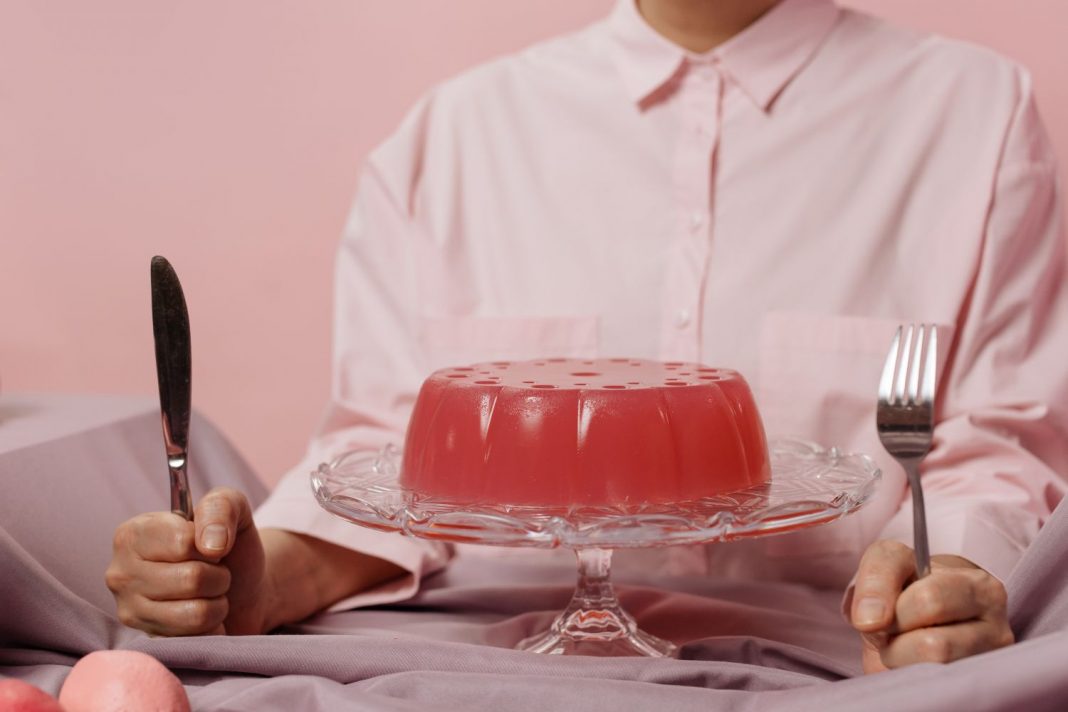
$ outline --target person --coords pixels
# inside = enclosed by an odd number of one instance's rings
[[[367,162],[337,259],[333,383],[330,407],[305,461],[291,471],[254,515],[242,493],[216,489],[199,501],[193,524],[168,513],[143,514],[119,526],[107,578],[123,623],[160,635],[259,633],[324,609],[398,601],[414,593],[422,576],[445,565],[451,553],[442,546],[357,528],[318,509],[306,481],[315,464],[353,447],[375,449],[400,438],[419,383],[433,368],[467,362],[557,356],[624,356],[701,362],[737,368],[752,379],[768,431],[871,454],[885,473],[877,495],[860,513],[795,534],[657,553],[663,570],[848,588],[846,612],[864,640],[864,670],[873,671],[924,661],[949,661],[1012,643],[1003,581],[1065,491],[1068,311],[1056,168],[1026,71],[984,49],[900,29],[827,0],[621,0],[606,21],[474,69],[431,90]],[[931,576],[914,581],[910,503],[902,471],[881,451],[874,429],[875,384],[895,327],[902,321],[936,323],[945,355],[940,375],[936,443],[922,470],[934,566]]]

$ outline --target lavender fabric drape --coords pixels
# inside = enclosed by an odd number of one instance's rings
[[[158,416],[149,401],[38,399],[4,395],[0,405],[0,675],[19,677],[55,694],[78,657],[100,648],[136,649],[154,655],[180,675],[195,710],[501,710],[858,710],[1054,710],[1068,708],[1068,566],[1068,509],[1059,508],[1009,578],[1011,617],[1020,642],[1009,648],[948,665],[922,665],[874,676],[859,675],[857,638],[838,614],[840,593],[801,585],[727,581],[711,576],[652,580],[633,575],[620,581],[621,599],[644,628],[682,644],[680,660],[540,656],[511,650],[517,641],[543,627],[567,600],[575,577],[570,566],[489,560],[462,560],[429,580],[415,600],[383,607],[325,614],[267,636],[154,639],[118,624],[103,578],[114,525],[133,514],[166,506],[166,479],[159,441]],[[212,484],[229,484],[261,500],[264,488],[223,436],[205,419],[193,420],[192,483],[200,495]]]

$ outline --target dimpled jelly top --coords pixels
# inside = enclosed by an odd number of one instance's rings
[[[401,485],[419,494],[453,502],[548,506],[594,505],[623,506],[683,501],[739,489],[769,479],[770,467],[764,430],[749,387],[739,372],[696,364],[629,359],[544,359],[519,362],[491,362],[436,371],[423,383],[408,426],[401,470]]]

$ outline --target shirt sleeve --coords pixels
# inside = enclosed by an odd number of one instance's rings
[[[331,396],[324,419],[303,461],[289,472],[255,514],[256,525],[304,534],[390,561],[409,572],[405,577],[334,604],[333,610],[405,600],[417,591],[421,577],[443,567],[451,555],[449,546],[367,529],[339,519],[318,506],[310,489],[310,473],[321,463],[353,450],[377,451],[388,443],[401,444],[409,413],[426,369],[418,342],[413,239],[416,231],[410,194],[417,180],[421,129],[417,109],[392,139],[372,155],[359,183],[356,199],[346,226],[336,259],[334,333]]]
[[[1021,79],[1021,99],[1006,134],[1002,157],[992,190],[979,265],[952,342],[940,385],[935,444],[921,469],[931,552],[962,555],[1004,581],[1066,490],[1068,466],[1068,412],[1068,290],[1065,283],[1065,241],[1055,159],[1035,107],[1026,76]],[[912,500],[907,494],[901,508],[885,527],[881,536],[912,544]]]

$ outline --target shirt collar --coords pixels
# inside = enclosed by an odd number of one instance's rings
[[[767,111],[773,100],[808,61],[822,43],[837,19],[839,10],[832,0],[783,0],[755,22],[733,38],[704,55],[695,54],[676,45],[656,32],[641,15],[634,0],[619,0],[607,22],[607,27],[612,40],[613,57],[630,98],[638,104],[667,82],[687,62],[703,63],[713,62],[763,110]]]

